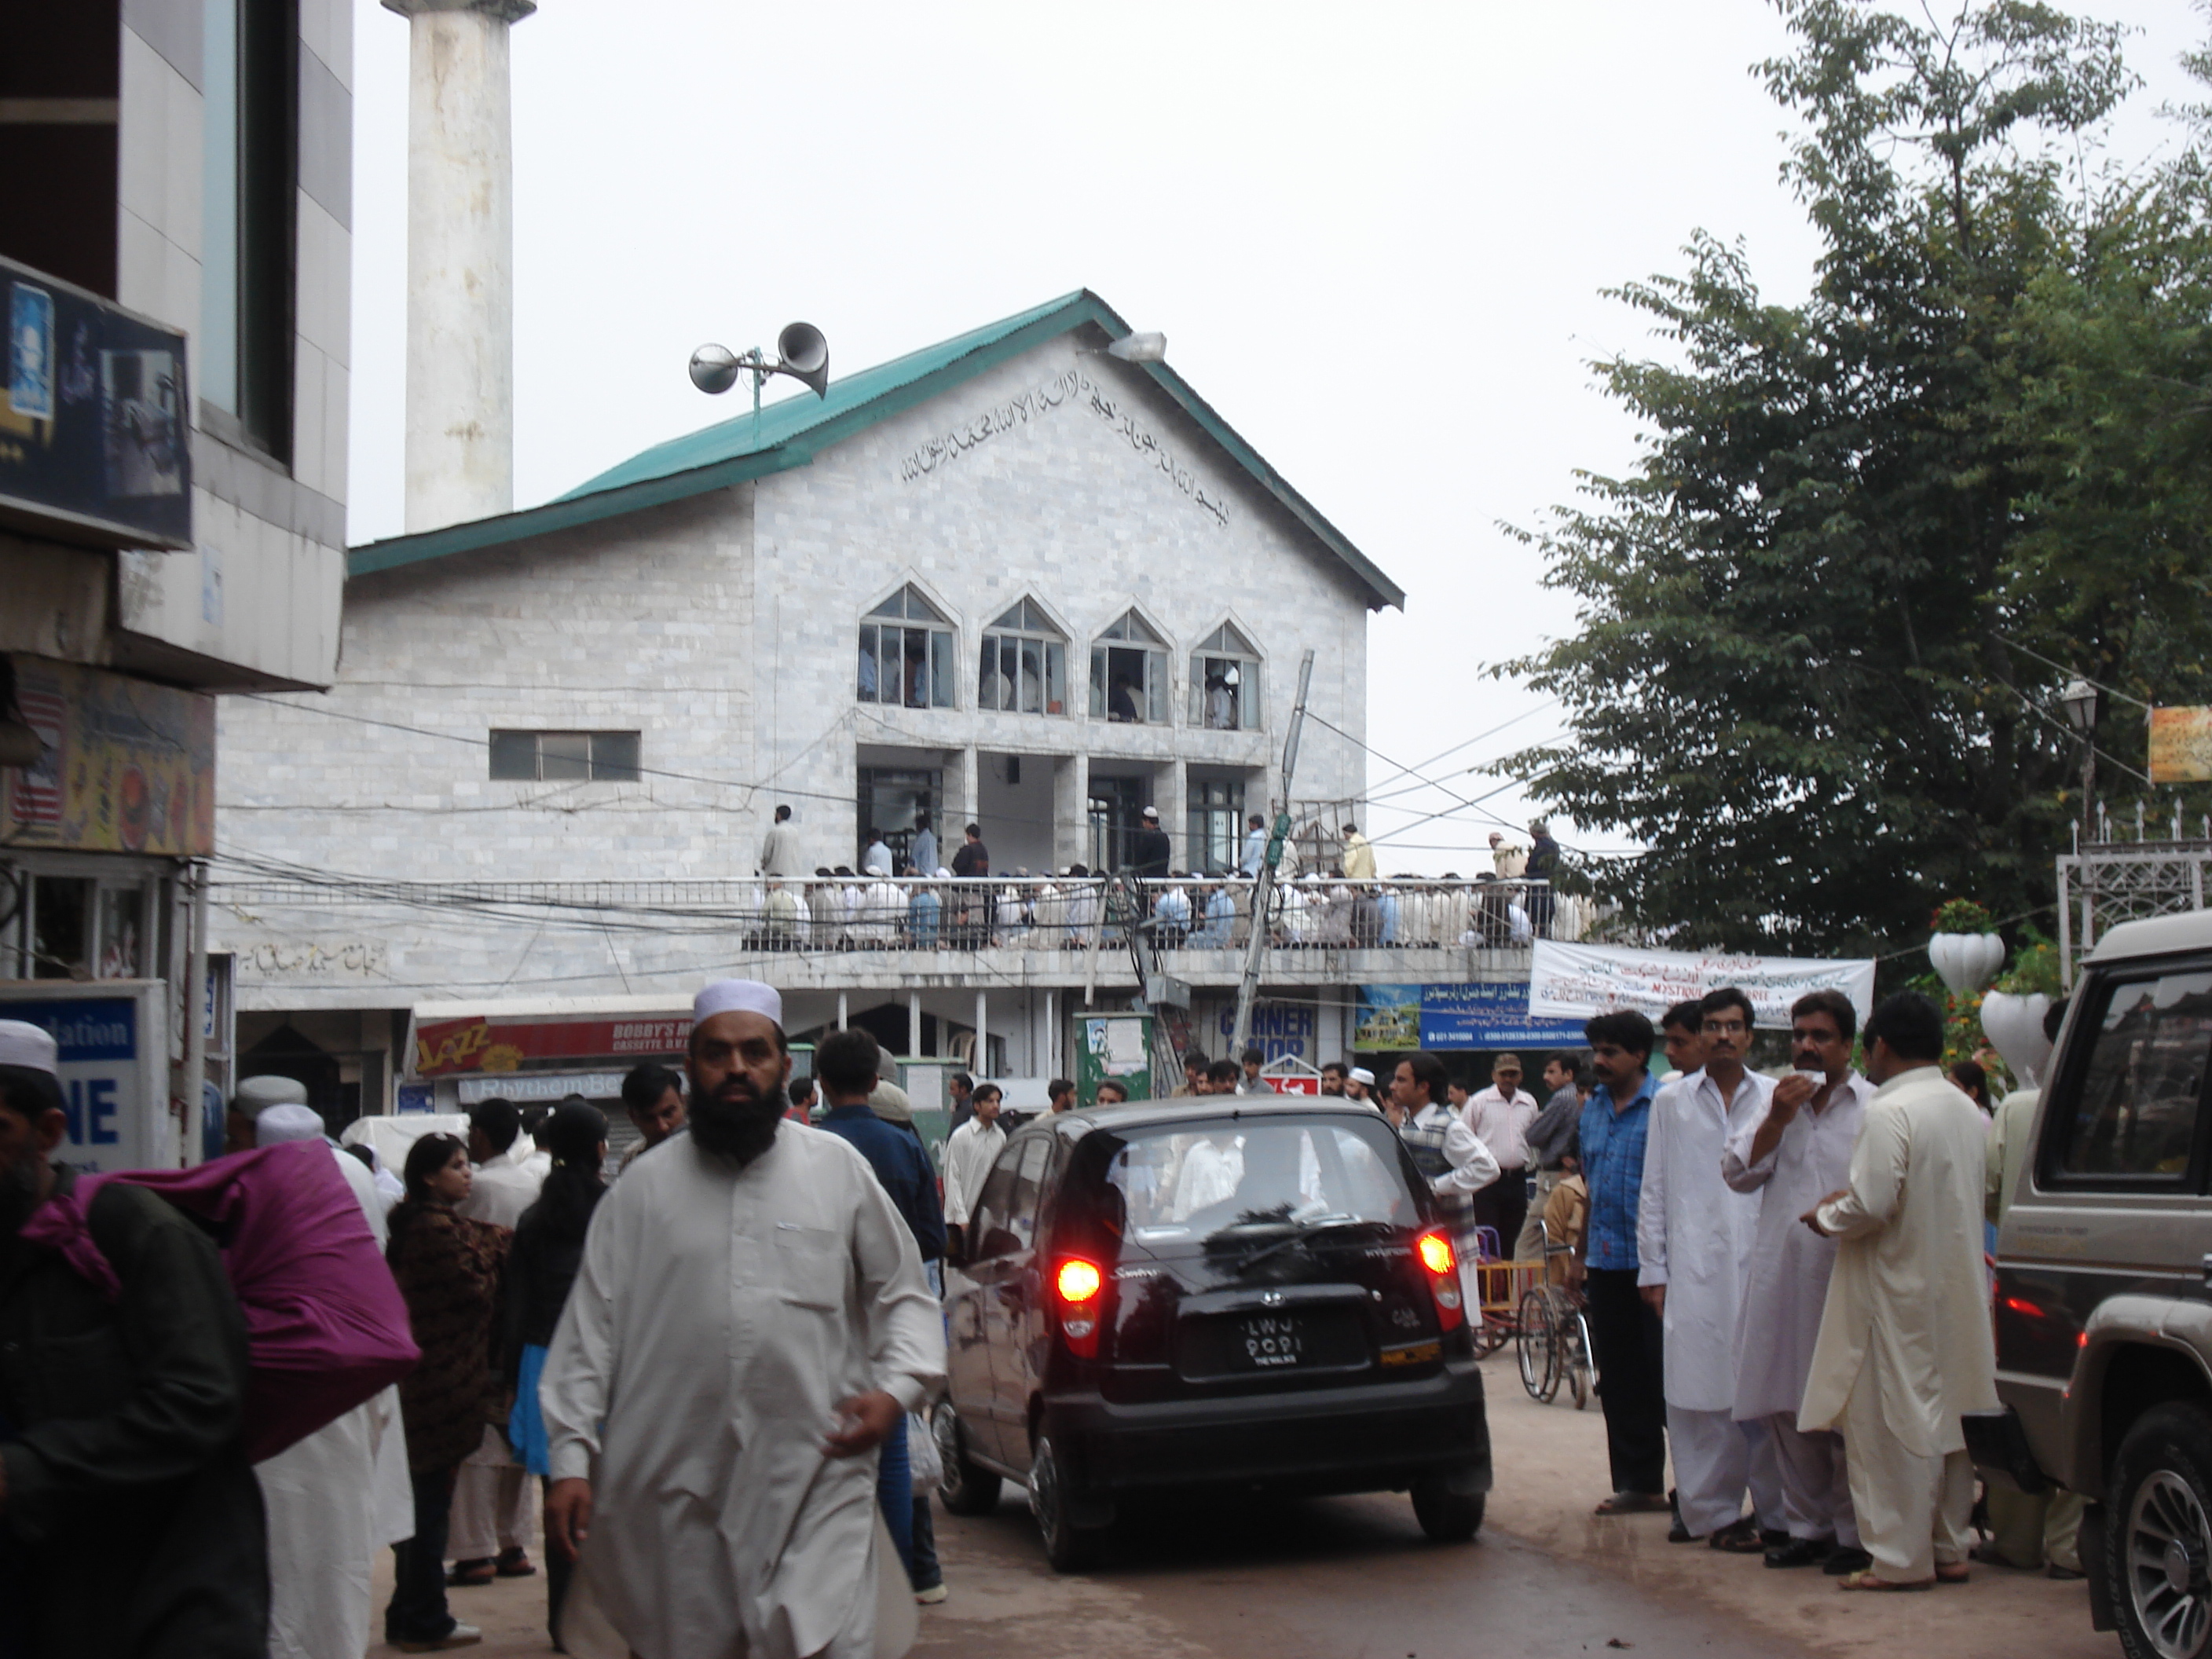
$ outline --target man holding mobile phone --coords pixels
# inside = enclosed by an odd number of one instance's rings
[[[1851,1065],[1857,1011],[1841,992],[1820,989],[1797,1000],[1791,1010],[1792,1074],[1778,1081],[1765,1115],[1730,1140],[1723,1156],[1722,1177],[1737,1193],[1765,1192],[1736,1349],[1735,1415],[1741,1423],[1765,1425],[1778,1464],[1789,1543],[1765,1552],[1767,1567],[1821,1566],[1832,1577],[1863,1571],[1872,1559],[1861,1547],[1840,1437],[1832,1432],[1802,1433],[1796,1426],[1838,1244],[1797,1224],[1802,1212],[1847,1182],[1850,1158],[1875,1086]]]

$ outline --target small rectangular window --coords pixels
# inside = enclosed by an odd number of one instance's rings
[[[2105,988],[2101,1009],[2087,1029],[2092,1045],[2070,1111],[2053,1120],[2046,1168],[2057,1181],[2179,1188],[2188,1176],[2197,1135],[2212,1047],[2212,970],[2198,969],[2113,980]]]
[[[636,781],[640,775],[640,733],[636,732],[544,732],[495,730],[489,739],[489,776],[494,780],[526,781]]]

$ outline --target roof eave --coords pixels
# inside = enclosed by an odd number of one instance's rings
[[[772,448],[510,514],[364,544],[348,552],[349,575],[366,575],[580,526],[808,465],[816,453],[1089,322],[1115,340],[1132,333],[1131,326],[1099,296],[1085,289],[1055,309],[930,374],[919,376],[799,434]],[[1179,374],[1162,362],[1138,366],[1310,532],[1346,565],[1367,589],[1369,609],[1404,608],[1406,593],[1239,435]]]

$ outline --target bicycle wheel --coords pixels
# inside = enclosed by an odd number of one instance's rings
[[[1555,1396],[1559,1384],[1559,1330],[1547,1291],[1539,1286],[1525,1292],[1520,1305],[1516,1346],[1520,1374],[1526,1393],[1539,1402],[1547,1403]]]

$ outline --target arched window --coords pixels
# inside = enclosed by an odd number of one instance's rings
[[[1133,609],[1101,632],[1091,651],[1091,716],[1119,722],[1164,724],[1168,723],[1169,668],[1164,644]]]
[[[1192,724],[1212,730],[1255,730],[1261,726],[1260,678],[1261,663],[1258,653],[1236,629],[1225,623],[1199,645],[1191,659]]]
[[[914,708],[954,707],[954,635],[949,622],[910,584],[871,611],[860,627],[858,694],[860,702]]]
[[[987,710],[1060,715],[1066,710],[1066,647],[1065,639],[1040,607],[1025,598],[996,620],[982,637],[978,707]]]

